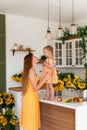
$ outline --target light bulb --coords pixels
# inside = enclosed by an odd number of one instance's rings
[[[60,26],[57,31],[56,38],[56,39],[60,39],[59,38],[63,37],[63,30]]]
[[[48,28],[45,36],[46,40],[52,40],[53,39],[49,26]]]
[[[77,34],[77,29],[75,24],[71,24],[70,29],[70,34],[75,35],[73,34]]]

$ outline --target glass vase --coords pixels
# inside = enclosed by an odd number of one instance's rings
[[[83,90],[79,90],[79,97],[81,97],[85,100],[87,100],[87,89]]]
[[[54,91],[54,96],[62,96],[62,91],[61,90],[58,90]]]
[[[85,90],[79,90],[79,97],[83,98],[83,91]]]

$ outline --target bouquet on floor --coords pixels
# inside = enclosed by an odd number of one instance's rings
[[[0,92],[0,128],[3,128],[5,130],[15,130],[15,127],[18,120],[17,116],[15,114],[15,110],[13,108],[15,104],[15,99],[13,95],[5,92]]]

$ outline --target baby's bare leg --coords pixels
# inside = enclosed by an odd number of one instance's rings
[[[54,100],[54,89],[52,84],[49,84],[50,92],[51,96],[50,94],[50,100]]]
[[[49,99],[50,93],[49,85],[47,83],[46,85],[46,97],[43,99],[48,100]]]

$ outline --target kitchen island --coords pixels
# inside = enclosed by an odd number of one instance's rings
[[[79,102],[69,103],[65,103],[65,101],[68,97],[63,95],[62,98],[63,99],[62,102],[57,102],[57,97],[55,97],[54,101],[51,101],[43,100],[43,96],[40,95],[39,98],[40,98],[40,102],[41,118],[41,129],[39,130],[87,130],[87,102]]]
[[[40,130],[87,130],[87,103],[86,101],[81,103],[80,102],[70,103],[65,103],[65,100],[70,96],[64,95],[62,97],[62,102],[57,102],[57,95],[53,101],[51,101],[43,100],[43,99],[45,95],[45,91],[43,90],[39,90],[38,92],[40,104],[41,120],[41,126]],[[11,93],[16,97],[16,107],[17,115],[19,118],[20,113],[21,103],[22,97],[21,88],[18,89],[10,88],[9,91]],[[22,128],[19,129],[22,130]]]

